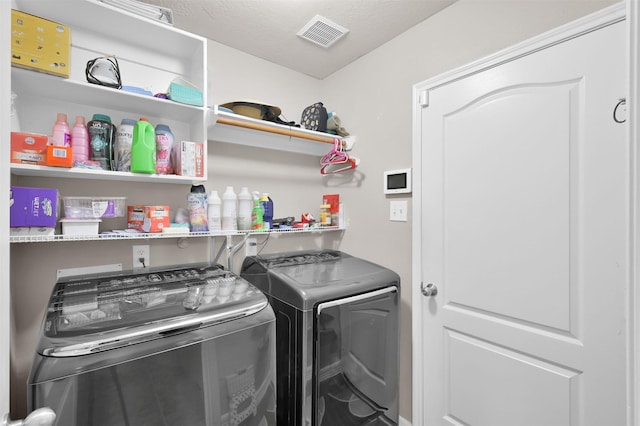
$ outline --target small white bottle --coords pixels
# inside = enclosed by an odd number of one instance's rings
[[[221,218],[221,206],[222,202],[218,194],[218,191],[212,190],[208,198],[208,225],[210,231],[217,231],[222,229]]]
[[[221,222],[222,230],[227,231],[233,231],[237,230],[237,197],[232,186],[227,186],[222,198],[222,218]]]
[[[238,195],[238,230],[252,230],[252,196],[247,187],[243,187]]]

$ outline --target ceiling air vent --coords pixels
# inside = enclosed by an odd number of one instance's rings
[[[320,15],[316,15],[296,34],[304,39],[323,47],[328,48],[337,41],[349,32],[347,29]]]

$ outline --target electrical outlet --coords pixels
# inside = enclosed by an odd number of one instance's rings
[[[149,245],[134,245],[132,251],[133,249],[133,262],[132,262],[134,270],[148,268],[150,265],[150,249]]]
[[[257,242],[256,238],[247,238],[247,239],[245,247],[245,255],[248,256],[253,256],[257,255]]]

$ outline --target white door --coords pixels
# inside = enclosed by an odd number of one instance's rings
[[[609,426],[626,425],[627,347],[626,292],[628,288],[630,226],[630,159],[621,98],[626,97],[626,23],[618,10],[596,20],[602,28],[588,31],[595,23],[583,21],[575,28],[543,37],[487,61],[415,87],[415,98],[425,105],[416,109],[414,146],[420,183],[415,205],[419,235],[414,244],[414,277],[438,292],[427,297],[414,289],[414,342],[418,342],[416,368],[415,425],[554,426],[582,425]]]

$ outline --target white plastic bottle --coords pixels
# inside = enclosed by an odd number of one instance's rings
[[[76,116],[75,123],[71,132],[71,143],[74,162],[81,162],[89,160],[89,136],[84,116]]]
[[[243,187],[238,195],[238,230],[251,230],[252,226],[252,215],[252,196],[247,187]]]
[[[209,231],[216,231],[222,229],[221,220],[221,206],[222,202],[218,194],[218,191],[212,190],[208,198],[208,208],[207,210]]]
[[[232,186],[227,186],[222,198],[222,221],[221,219],[222,230],[229,231],[233,231],[237,230],[237,197]]]

